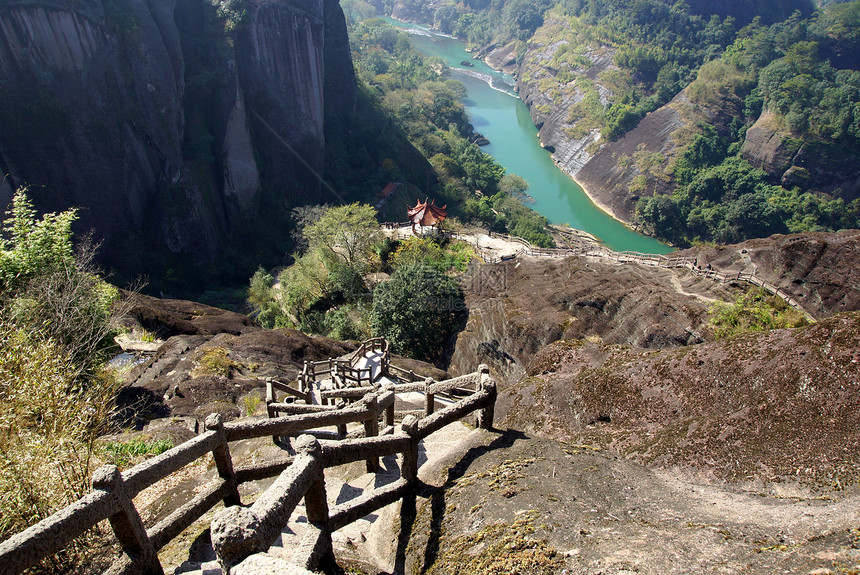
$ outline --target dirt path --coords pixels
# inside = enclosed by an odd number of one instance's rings
[[[464,459],[441,472],[418,501],[416,517],[398,522],[410,528],[411,539],[405,573],[419,572],[422,567],[430,574],[502,573],[514,560],[517,573],[555,573],[601,575],[643,574],[666,575],[695,573],[771,575],[777,573],[857,573],[860,568],[860,494],[852,492],[831,500],[757,492],[686,476],[681,472],[655,472],[606,452],[533,438],[511,431],[504,434],[485,434],[478,443],[474,441]]]

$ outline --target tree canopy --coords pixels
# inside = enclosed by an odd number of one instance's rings
[[[464,308],[463,295],[456,281],[434,267],[421,264],[408,264],[396,269],[389,280],[378,285],[374,291],[371,315],[371,324],[373,335],[387,338],[397,352],[406,354],[419,359],[433,360],[438,358],[447,339],[456,330],[458,317]]]
[[[333,207],[326,210],[319,219],[304,228],[303,233],[312,251],[323,250],[340,258],[349,267],[357,271],[363,271],[372,252],[372,246],[381,239],[379,224],[376,219],[376,212],[371,205],[356,203]]]

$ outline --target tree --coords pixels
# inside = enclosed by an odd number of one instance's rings
[[[74,249],[72,241],[71,225],[77,218],[76,210],[69,210],[60,214],[48,213],[38,220],[32,203],[27,194],[27,188],[20,188],[15,193],[3,227],[6,237],[0,237],[0,291],[8,292],[16,289],[37,275],[58,271],[66,267],[74,265]]]
[[[498,186],[499,187],[499,191],[507,195],[522,199],[526,197],[529,186],[528,182],[523,178],[515,174],[505,174],[501,179]]]
[[[72,359],[82,381],[93,378],[106,358],[106,350],[113,345],[112,338],[120,312],[113,307],[119,298],[118,290],[100,278],[94,263],[95,248],[86,242],[76,254],[72,239],[71,226],[77,216],[74,209],[57,214],[49,213],[38,219],[26,189],[22,187],[14,194],[11,207],[3,223],[4,237],[0,237],[0,300],[3,310],[2,318],[24,329],[33,337],[62,346]]]
[[[338,256],[350,267],[359,272],[364,272],[372,252],[372,246],[382,237],[374,208],[368,205],[357,203],[329,208],[318,220],[305,227],[303,234],[307,240],[311,250],[322,249]]]
[[[374,335],[387,338],[396,351],[416,358],[432,360],[440,357],[445,340],[456,330],[458,316],[464,307],[463,296],[455,280],[434,268],[419,264],[411,264],[397,268],[389,281],[382,283],[375,288],[371,316],[371,327]]]

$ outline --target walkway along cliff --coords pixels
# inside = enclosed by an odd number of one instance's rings
[[[303,389],[269,381],[269,419],[223,423],[218,413],[207,418],[204,432],[195,438],[124,472],[109,464],[99,469],[93,477],[93,491],[72,505],[0,544],[0,562],[4,574],[17,574],[63,548],[68,542],[107,518],[123,552],[106,573],[164,573],[156,553],[221,500],[226,507],[212,522],[212,541],[224,573],[252,573],[257,560],[265,561],[270,572],[308,573],[334,561],[331,533],[411,493],[417,480],[419,444],[431,434],[473,412],[477,414],[477,426],[492,429],[497,387],[484,365],[471,374],[449,380],[413,382],[409,372],[389,364],[387,341],[370,339],[345,361],[333,361],[323,380],[302,378]],[[139,492],[211,452],[220,478],[155,525],[145,526],[132,500]],[[400,479],[329,510],[325,494],[325,469],[366,459],[369,470],[377,468],[380,456],[400,454]],[[229,442],[272,435],[276,440],[334,426],[340,438],[321,441],[304,434],[294,444],[297,455],[246,467],[233,467]],[[279,538],[291,514],[303,498],[309,527],[291,563],[268,557],[254,559]],[[423,418],[407,415],[398,426],[394,420],[395,394],[423,392],[427,399]],[[276,482],[250,507],[241,506],[238,485],[276,475]],[[376,366],[370,377],[346,383],[340,374],[368,360]],[[276,402],[277,389],[306,398],[305,403]],[[449,404],[436,412],[434,396],[450,395]],[[320,405],[321,391],[330,400],[340,399],[338,405]],[[346,435],[347,425],[361,423],[361,428]],[[279,415],[279,411],[295,411],[290,415]],[[315,367],[306,366],[305,375]]]

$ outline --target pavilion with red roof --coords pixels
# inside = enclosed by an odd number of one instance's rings
[[[424,203],[417,201],[416,206],[407,210],[413,233],[418,234],[417,228],[419,225],[421,229],[427,227],[438,227],[447,218],[447,204],[442,207],[436,206],[434,200],[428,201],[426,198]]]

